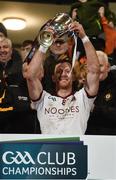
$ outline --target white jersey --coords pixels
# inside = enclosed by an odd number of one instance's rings
[[[87,125],[87,123],[93,103],[95,99],[96,98],[88,98],[84,88],[83,88],[77,92],[76,93],[65,98],[65,99],[61,97],[55,96],[53,96],[45,91],[43,91],[42,95],[39,101],[33,102],[34,107],[37,111],[38,120],[40,121],[40,125],[42,133],[42,134],[46,134],[67,135],[83,135],[85,132]]]

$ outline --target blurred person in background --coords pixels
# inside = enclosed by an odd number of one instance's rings
[[[88,125],[87,127],[86,134],[93,135],[116,135],[116,75],[115,71],[111,71],[110,69],[110,65],[108,61],[108,57],[107,54],[101,51],[97,51],[97,53],[100,65],[100,77],[99,75],[100,84],[97,96],[95,100],[93,108],[88,121]]]
[[[13,50],[12,47],[12,43],[10,39],[4,37],[0,42],[0,133],[37,133],[37,122],[36,111],[31,109],[30,107],[30,103],[27,86],[26,82],[22,75],[22,61],[16,57],[15,58],[15,53],[12,57]]]
[[[105,4],[103,0],[77,0],[76,2],[71,5],[70,10],[70,14],[73,19],[81,23],[83,26],[86,32],[89,37],[95,36],[99,37],[98,36],[103,32],[101,23],[100,22],[100,18],[98,13],[98,9],[102,6],[104,6],[106,11],[106,15],[107,19],[110,19],[112,17],[113,22],[116,22],[116,15],[111,11],[106,3]]]
[[[113,17],[108,20],[106,17],[105,8],[102,6],[101,6],[98,11],[99,14],[101,19],[101,25],[102,23],[103,30],[105,34],[105,51],[107,55],[109,55],[113,53],[116,49],[116,31],[115,27],[116,21],[114,24],[113,19]]]
[[[5,27],[1,22],[0,25],[0,40],[4,40],[3,39],[8,37],[8,33],[6,28]],[[21,57],[18,51],[13,47],[12,48],[12,55],[11,55],[13,59],[17,58],[16,59],[21,61]]]
[[[5,37],[7,37],[7,31],[5,27],[1,22],[0,25],[0,41]]]
[[[32,47],[33,43],[33,41],[31,40],[24,40],[21,46],[20,51],[21,56],[22,60],[23,62],[29,53]]]

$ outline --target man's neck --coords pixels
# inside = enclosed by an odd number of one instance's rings
[[[68,89],[61,89],[57,91],[57,95],[63,98],[67,97],[68,96],[72,93],[72,89],[70,88]]]

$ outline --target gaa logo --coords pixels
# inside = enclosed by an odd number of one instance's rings
[[[16,151],[15,153],[11,151],[7,151],[3,154],[2,158],[3,162],[8,165],[10,165],[14,163],[20,165],[18,164],[22,164],[22,163],[26,165],[32,163],[30,164],[35,164],[35,163],[30,154],[28,153],[30,152],[24,151],[24,154],[20,153],[22,152]]]

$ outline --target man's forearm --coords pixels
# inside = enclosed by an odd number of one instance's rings
[[[40,47],[36,52],[32,60],[29,65],[29,68],[30,76],[33,78],[38,75],[38,71],[41,71],[41,67],[43,63],[44,59],[45,61],[46,54],[45,54],[47,50],[46,48],[46,51],[43,52]]]
[[[95,50],[91,42],[87,36],[86,35],[83,39],[82,37],[82,41],[85,49],[87,60],[87,62],[88,70],[93,69],[91,70],[99,71],[99,63],[97,55]]]
[[[29,80],[28,78],[27,83],[27,84],[29,92],[29,97],[30,95],[31,100],[37,100],[40,96],[41,93],[43,89],[40,81],[36,76],[34,79]]]

